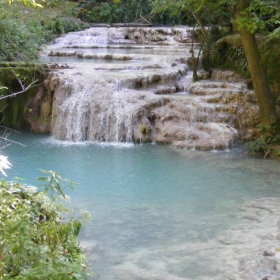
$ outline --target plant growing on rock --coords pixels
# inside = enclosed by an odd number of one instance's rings
[[[151,127],[147,125],[141,125],[139,128],[140,133],[141,133],[145,136],[149,136],[151,133]]]
[[[280,134],[275,134],[274,130],[273,132],[270,126],[266,126],[260,125],[261,134],[260,138],[257,139],[248,143],[247,146],[250,152],[254,154],[255,153],[262,153],[264,156],[264,158],[269,157],[267,156],[274,157],[280,157]]]

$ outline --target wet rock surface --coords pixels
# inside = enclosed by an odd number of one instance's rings
[[[55,72],[50,75],[46,83],[53,92],[54,96],[52,119],[52,134],[57,138],[63,140],[82,141],[86,140],[95,141],[123,142],[128,141],[166,143],[182,148],[190,148],[203,150],[226,149],[232,146],[237,139],[250,139],[254,133],[254,128],[259,121],[258,108],[253,92],[248,89],[246,82],[233,72],[229,71],[214,71],[211,79],[191,83],[191,73],[186,62],[190,54],[186,38],[190,38],[192,32],[187,28],[92,28],[86,31],[71,33],[56,40],[54,44],[48,47],[49,56],[76,57],[76,62],[64,62],[69,68],[62,69],[56,68]],[[150,45],[136,45],[140,43]]]
[[[50,131],[50,122],[52,106],[52,97],[50,92],[45,92],[44,88],[45,87],[41,86],[39,86],[36,94],[33,98],[29,99],[26,105],[26,109],[24,113],[25,120],[29,124],[31,131],[42,134],[49,133]]]

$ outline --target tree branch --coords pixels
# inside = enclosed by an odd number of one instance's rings
[[[22,88],[22,91],[16,92],[9,95],[3,96],[0,97],[0,100],[7,98],[13,97],[17,95],[21,94],[27,91],[31,88],[37,85],[34,84],[39,80],[36,80],[30,84],[26,87],[25,88],[20,79],[18,79],[18,80]]]

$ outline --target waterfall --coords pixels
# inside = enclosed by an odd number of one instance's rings
[[[68,67],[61,69],[56,69],[49,77],[46,83],[53,93],[53,107],[51,131],[56,139],[75,141],[142,142],[172,143],[175,147],[192,148],[207,150],[215,148],[224,149],[229,148],[237,137],[240,122],[236,119],[249,119],[243,106],[250,107],[250,117],[258,115],[258,108],[253,104],[246,103],[247,97],[253,95],[241,81],[204,81],[192,84],[192,72],[188,70],[186,62],[190,56],[190,28],[180,28],[92,28],[88,30],[67,34],[57,40],[47,48],[50,55],[62,58]],[[68,63],[69,56],[76,57]],[[247,122],[242,129],[250,127]]]
[[[94,141],[120,142],[133,140],[133,121],[136,114],[131,113],[132,108],[129,106],[129,96],[125,97],[125,94],[121,95],[121,90],[110,91],[110,85],[106,90],[103,83],[100,84],[96,81],[94,85],[85,87],[72,85],[71,91],[68,84],[61,85],[71,92],[70,96],[64,100],[64,99],[55,98],[54,108],[58,108],[53,127],[52,132],[58,139],[62,139],[74,141],[83,141],[87,140]],[[57,91],[58,95],[61,97],[62,88]]]

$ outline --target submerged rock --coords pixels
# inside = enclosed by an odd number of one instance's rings
[[[215,279],[248,279],[258,280],[263,279],[272,280],[279,279],[279,260],[280,262],[279,233],[280,198],[262,198],[245,204],[243,208],[244,212],[243,222],[239,225],[234,227],[220,236],[216,244],[215,252],[220,251],[219,261],[217,261],[215,269],[219,275]]]

